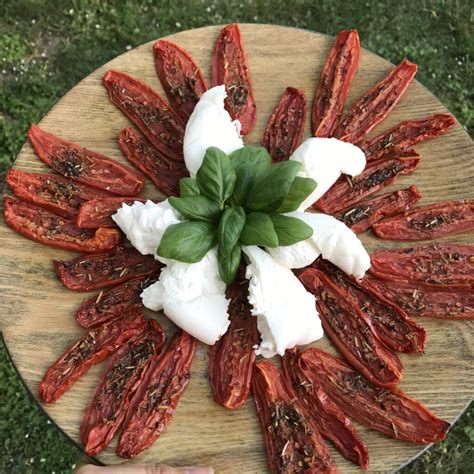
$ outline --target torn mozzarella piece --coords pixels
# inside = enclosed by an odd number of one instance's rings
[[[123,204],[112,217],[115,222],[125,234],[128,239],[135,248],[143,255],[154,255],[155,258],[165,263],[168,261],[157,256],[156,252],[162,237],[167,227],[177,223],[182,222],[182,218],[174,208],[169,204],[167,200],[157,203],[148,200],[144,203],[137,201],[131,205]]]
[[[240,133],[240,124],[239,120],[233,121],[224,107],[224,100],[227,96],[225,86],[221,85],[210,89],[202,95],[187,123],[184,138],[183,147],[185,164],[191,176],[195,176],[202,163],[206,150],[210,147],[217,147],[226,153],[230,153],[244,146]]]
[[[301,268],[314,262],[319,255],[328,260],[348,274],[361,279],[370,267],[370,257],[355,233],[342,222],[329,215],[305,212],[292,212],[285,215],[300,219],[312,227],[314,233],[310,239],[293,245],[267,249],[275,260],[288,268]]]
[[[326,192],[336,181],[342,173],[347,174],[353,177],[359,174],[364,170],[366,163],[366,159],[362,150],[358,147],[350,143],[339,140],[335,138],[328,138],[312,137],[303,142],[294,152],[290,158],[290,160],[298,161],[302,164],[302,168],[297,176],[312,178],[317,182],[317,187],[305,200],[299,207],[299,211],[304,211],[322,197]]]
[[[175,261],[169,261],[161,273],[158,281],[144,290],[141,294],[142,301],[145,307],[155,311],[163,310],[167,317],[182,329],[205,344],[213,345],[226,331],[230,323],[228,319],[228,310],[229,300],[225,297],[226,286],[219,275],[216,249],[211,249],[200,262],[191,264]]]
[[[256,246],[242,247],[250,262],[246,270],[246,278],[250,280],[249,287],[249,302],[252,306],[252,315],[257,317],[257,325],[262,338],[256,353],[265,357],[271,357],[276,354],[284,355],[286,349],[310,343],[321,338],[323,333],[318,313],[316,309],[314,296],[307,291],[292,271],[276,262],[271,255]]]

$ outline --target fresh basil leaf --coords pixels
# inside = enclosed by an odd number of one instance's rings
[[[195,196],[200,195],[200,191],[195,178],[190,178],[184,177],[186,178],[181,178],[179,182],[180,190],[180,197],[184,197]]]
[[[278,208],[277,212],[281,213],[294,211],[298,209],[302,202],[313,192],[317,185],[316,181],[311,178],[307,178],[296,176],[288,192],[288,193],[280,207]]]
[[[278,237],[278,246],[287,246],[308,239],[313,235],[313,228],[298,218],[286,216],[279,214],[271,214],[270,217],[276,233]]]
[[[208,222],[184,222],[186,223],[173,224],[167,228],[162,238],[159,246],[157,250],[158,255],[162,257],[188,263],[195,263],[201,260],[205,255],[216,243],[216,227]]]
[[[301,163],[290,160],[283,162],[274,164],[269,168],[261,173],[255,180],[247,195],[246,204],[246,208],[256,211],[273,212],[279,208],[287,195],[296,175],[301,167]]]
[[[229,156],[237,177],[233,193],[228,202],[233,206],[240,205],[244,203],[249,190],[257,176],[266,169],[270,167],[272,163],[271,158],[266,149],[262,147],[245,147],[232,152]]]
[[[246,221],[246,215],[244,209],[241,207],[231,207],[224,211],[220,220],[217,233],[217,236],[219,248],[219,252],[228,257],[237,243]]]
[[[278,247],[278,237],[276,233],[271,219],[266,213],[254,212],[247,215],[245,225],[240,236],[240,241],[245,245],[256,245],[268,247]]]
[[[200,221],[217,222],[222,212],[219,206],[215,202],[204,196],[188,196],[186,197],[172,197],[168,198],[168,201],[172,207],[178,211],[181,215],[187,219],[194,221]]]
[[[234,188],[236,179],[236,175],[229,158],[223,151],[215,147],[211,147],[207,149],[202,164],[196,175],[196,181],[202,194],[216,202],[222,209],[226,199],[232,195]]]
[[[218,257],[218,262],[219,272],[222,279],[227,285],[233,282],[237,274],[241,259],[241,245],[237,243],[228,255],[224,255],[219,252]]]

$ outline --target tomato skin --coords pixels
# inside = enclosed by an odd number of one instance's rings
[[[432,239],[474,230],[474,200],[458,200],[456,201],[447,201],[419,207],[413,208],[403,215],[395,216],[381,221],[374,225],[373,229],[378,238],[382,239],[403,241],[412,240],[411,241]]]
[[[338,450],[345,458],[358,465],[363,469],[367,469],[369,464],[369,455],[367,447],[360,437],[351,421],[325,391],[320,384],[314,384],[310,382],[311,376],[306,365],[302,362],[300,350],[295,348],[286,351],[282,361],[283,369],[286,379],[291,381],[291,385],[300,402],[314,421],[323,437],[332,442]]]
[[[395,351],[410,353],[423,352],[425,348],[426,338],[426,333],[424,329],[409,318],[407,314],[397,306],[393,304],[381,294],[373,290],[365,277],[357,282],[326,260],[320,259],[313,266],[322,272],[319,275],[323,284],[331,283],[335,285],[341,298],[350,304],[355,311],[370,321],[372,329],[384,344]]]
[[[338,35],[327,57],[316,89],[312,107],[311,126],[313,135],[319,137],[331,137],[340,120],[349,89],[358,67],[360,52],[360,43],[358,34],[356,30],[342,30]]]
[[[343,222],[357,234],[367,230],[381,220],[407,211],[410,207],[421,199],[421,194],[416,186],[411,186],[407,188],[383,194],[379,196],[359,202],[350,207],[338,212],[335,217]]]
[[[207,85],[203,74],[199,67],[188,53],[184,49],[168,40],[159,40],[154,45],[153,49],[156,73],[166,94],[170,104],[185,124],[187,122],[201,96],[207,89]]]
[[[373,162],[368,165],[363,172],[354,178],[343,176],[314,204],[314,207],[328,214],[333,214],[354,205],[364,198],[390,184],[399,176],[409,174],[418,168],[420,161],[419,156],[415,151],[409,150],[410,159],[401,159],[395,158]],[[412,155],[417,158],[411,159]]]
[[[302,472],[333,473],[337,472],[336,466],[324,441],[321,436],[315,423],[305,410],[294,393],[289,382],[276,366],[269,362],[260,362],[256,364],[252,385],[252,390],[257,414],[259,418],[261,429],[263,435],[269,467],[272,473],[297,473]]]
[[[185,332],[179,331],[172,339],[160,355],[152,357],[146,371],[140,378],[139,384],[131,401],[126,414],[122,432],[117,445],[116,454],[124,458],[133,458],[154,443],[166,429],[175,411],[181,396],[188,384],[190,376],[190,370],[196,347],[196,340]]]
[[[27,133],[30,142],[39,158],[59,174],[79,182],[119,196],[136,196],[144,187],[144,177],[133,169],[103,155],[60,138],[41,129],[37,125],[32,125]]]
[[[70,348],[66,351],[49,367],[39,385],[38,389],[41,400],[47,404],[54,402],[65,392],[83,375],[89,370],[92,365],[98,364],[123,345],[131,338],[143,330],[146,323],[142,314],[136,313],[93,329],[85,335]]]
[[[410,398],[397,388],[389,390],[375,386],[359,374],[341,359],[321,350],[315,349],[309,349],[303,353],[301,357],[303,362],[309,369],[307,373],[311,376],[310,382],[316,385],[321,385],[333,400],[347,415],[369,428],[379,431],[393,438],[417,444],[427,444],[444,440],[450,425],[437,417],[427,408],[419,402]]]
[[[227,26],[222,29],[216,42],[211,66],[212,78],[212,86],[225,85],[228,96],[225,101],[225,107],[233,120],[239,120],[241,124],[241,135],[247,135],[253,128],[256,121],[256,106],[252,90],[249,67],[246,54],[243,48],[240,30],[236,23]]]
[[[415,75],[417,70],[417,66],[405,59],[398,65],[390,71],[388,75],[374,86],[364,95],[357,100],[351,107],[342,121],[338,126],[334,132],[334,137],[344,141],[350,142],[355,144],[360,142],[374,127],[384,120],[399,101],[405,92]]]
[[[63,284],[68,288],[75,291],[89,291],[123,283],[133,278],[138,277],[145,276],[160,270],[163,265],[149,255],[143,256],[132,247],[125,247],[121,245],[111,251],[91,256],[80,256],[71,260],[56,260],[53,262],[55,271]]]
[[[85,447],[86,454],[92,456],[97,454],[106,448],[121,426],[131,399],[152,356],[158,353],[165,339],[165,335],[157,322],[149,319],[144,330],[115,352],[110,359],[85,413],[80,430],[80,438]]]
[[[313,268],[308,268],[301,273],[299,277],[305,286],[316,298],[316,303],[324,330],[334,344],[338,349],[357,370],[373,383],[386,388],[395,386],[401,380],[403,367],[396,353],[384,345],[373,329],[373,324],[363,313],[355,311],[353,307],[342,298],[336,286],[331,282],[319,271]]]
[[[29,173],[15,169],[10,169],[5,176],[5,180],[8,184],[16,196],[23,200],[37,205],[62,217],[69,218],[76,216],[79,208],[83,203],[95,198],[105,198],[110,196],[110,194],[93,187],[88,186],[57,175],[42,173]],[[93,228],[100,227],[99,225]]]
[[[447,243],[436,243],[409,248],[391,249],[377,251],[371,255],[371,263],[370,274],[381,279],[408,284],[415,284],[423,288],[429,288],[441,290],[456,288],[468,290],[474,288],[474,245]]]
[[[365,141],[361,146],[366,156],[368,162],[383,158],[388,153],[394,150],[406,149],[428,139],[434,138],[442,134],[452,127],[456,123],[453,116],[449,114],[435,114],[418,120],[409,120],[401,122],[392,128],[382,133],[370,140]]]
[[[251,315],[251,307],[248,301],[248,281],[244,280],[244,270],[228,289],[228,295],[230,302],[228,311],[231,322],[227,331],[211,348],[209,371],[210,384],[217,402],[226,408],[235,409],[244,404],[250,392],[251,381],[256,357],[253,346],[258,344],[259,338],[256,321],[257,318]]]
[[[172,110],[167,102],[155,91],[146,84],[128,75],[118,71],[110,70],[103,77],[103,84],[107,90],[110,101],[136,125],[158,151],[170,159],[177,161],[184,161],[183,151],[184,125],[178,115]]]
[[[106,227],[113,228],[117,227],[111,216],[120,208],[122,204],[127,204],[131,205],[136,201],[144,203],[146,200],[141,198],[119,197],[108,197],[100,199],[93,199],[82,204],[76,218],[76,223],[79,228],[89,228]]]
[[[73,221],[61,217],[33,204],[6,196],[3,201],[5,222],[15,231],[25,237],[51,247],[77,252],[98,253],[110,250],[118,244],[121,238],[120,233],[113,229],[99,228],[94,230],[78,228]]]
[[[119,137],[119,145],[125,157],[150,179],[161,193],[167,196],[179,196],[179,180],[190,175],[184,163],[172,160],[163,155],[154,147],[150,143],[141,133],[132,128],[128,128],[121,131]]]
[[[300,143],[304,128],[307,112],[307,106],[305,97],[303,91],[288,86],[269,119],[262,140],[261,145],[267,149],[274,162],[284,161],[289,159],[289,158]]]
[[[75,318],[77,323],[86,328],[94,327],[114,319],[118,319],[124,314],[139,311],[143,309],[143,305],[140,296],[143,290],[158,280],[160,272],[156,272],[147,276],[143,276],[129,280],[128,281],[105,292],[101,292],[83,301],[75,314]]]

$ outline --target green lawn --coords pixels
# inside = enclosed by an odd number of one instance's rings
[[[57,99],[87,74],[113,57],[144,42],[178,31],[211,24],[220,24],[235,21],[291,25],[334,35],[343,28],[356,28],[360,34],[362,45],[395,63],[406,57],[420,65],[417,78],[439,97],[470,132],[474,126],[472,63],[474,48],[472,25],[473,9],[470,0],[449,0],[349,1],[345,0],[295,1],[270,0],[166,1],[44,0],[0,0],[0,181],[24,141],[29,124],[40,120]],[[0,472],[69,473],[80,457],[80,452],[55,429],[32,401],[9,363],[2,345],[0,356]],[[445,442],[431,449],[413,464],[401,471],[404,473],[474,473],[474,412],[471,407],[454,427]]]

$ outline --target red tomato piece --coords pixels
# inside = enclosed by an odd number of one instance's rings
[[[173,111],[169,105],[159,94],[146,84],[128,75],[118,71],[110,70],[103,76],[103,83],[108,92],[111,102],[135,124],[159,152],[172,160],[179,161],[184,161],[183,152],[184,124],[177,114]]]
[[[165,339],[165,335],[157,321],[149,320],[145,329],[117,351],[110,359],[85,413],[80,430],[80,438],[85,447],[85,453],[90,456],[96,455],[108,446],[114,436],[120,428],[122,424],[131,399],[152,356],[158,353]]]
[[[331,137],[340,120],[349,89],[358,67],[360,52],[360,43],[358,34],[356,30],[343,30],[338,35],[326,59],[316,91],[313,102],[311,122],[312,134],[319,137]]]
[[[299,144],[303,133],[306,118],[307,110],[306,100],[303,91],[288,86],[276,107],[271,115],[265,130],[261,145],[267,149],[274,162],[288,160]]]
[[[196,347],[196,340],[184,332],[177,333],[159,356],[153,356],[146,371],[140,378],[141,379],[127,411],[123,427],[116,450],[117,455],[126,458],[132,458],[153,444],[166,429],[175,411],[181,396],[188,384],[190,376],[190,370]]]
[[[132,128],[128,128],[121,131],[119,137],[119,145],[126,158],[139,169],[154,183],[158,190],[167,196],[179,196],[179,179],[189,176],[189,172],[183,162],[174,161],[166,157],[150,144],[141,133]]]
[[[89,185],[120,196],[136,196],[144,187],[144,177],[133,169],[105,156],[60,138],[44,131],[35,125],[31,125],[28,134],[29,140],[39,158],[59,174],[84,184]]]
[[[5,222],[15,231],[25,237],[48,246],[77,252],[98,253],[110,250],[118,244],[121,238],[119,231],[114,229],[100,228],[94,230],[90,229],[82,229],[76,226],[73,221],[61,217],[31,203],[9,197],[5,197],[3,202]]]
[[[237,24],[231,24],[222,29],[216,43],[212,60],[212,86],[225,85],[228,96],[225,101],[225,108],[229,113],[233,120],[239,120],[241,124],[241,131],[242,135],[247,135],[253,129],[256,119],[256,106],[252,90],[249,67],[246,54],[243,48],[240,30]]]
[[[186,123],[194,109],[195,106],[201,96],[207,89],[207,85],[203,74],[199,67],[188,53],[181,47],[167,40],[160,40],[155,43],[153,48],[156,72],[170,104],[183,121]]]
[[[311,376],[309,382],[315,385],[321,385],[332,399],[338,404],[345,414],[358,421],[367,427],[381,432],[393,438],[417,444],[427,444],[444,440],[450,425],[437,417],[427,408],[419,402],[410,398],[399,389],[387,390],[374,385],[364,378],[341,359],[319,349],[309,349],[303,353],[301,357],[303,362],[309,369],[306,373]]]
[[[99,363],[144,329],[146,323],[143,315],[137,313],[93,329],[89,332],[59,357],[47,371],[39,385],[39,395],[42,401],[48,404],[54,402],[94,365]]]

